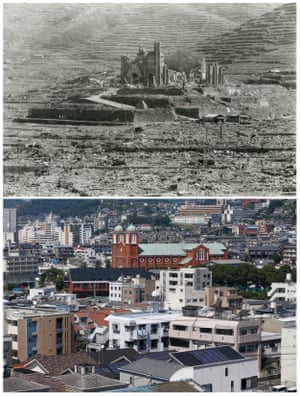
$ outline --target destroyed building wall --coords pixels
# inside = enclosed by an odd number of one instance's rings
[[[146,53],[145,49],[140,46],[135,59],[133,61],[127,56],[121,56],[121,82],[136,85],[140,84],[151,87],[160,87],[168,84],[168,68],[164,60],[164,56],[161,51],[160,42],[154,42],[154,50]]]

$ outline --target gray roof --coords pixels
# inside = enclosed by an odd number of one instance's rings
[[[139,255],[142,256],[184,256],[187,254],[184,252],[197,248],[201,243],[168,243],[164,244],[158,243],[153,244],[139,244]],[[200,245],[202,245],[210,250],[210,255],[218,255],[223,254],[223,251],[227,248],[223,244],[214,242],[216,243],[205,243]]]
[[[36,392],[47,391],[51,388],[49,386],[41,384],[21,378],[13,376],[13,377],[4,378],[3,385],[3,391],[6,392]]]
[[[227,248],[223,245],[225,244],[215,242],[213,243],[203,243],[202,245],[207,248],[209,249],[211,255],[217,255],[221,254],[223,255],[225,249]]]
[[[127,372],[157,379],[164,380],[168,381],[175,372],[183,367],[183,366],[177,363],[173,362],[159,361],[161,360],[147,358],[143,358],[136,361],[125,366],[119,368],[120,371]]]
[[[82,375],[78,373],[73,374],[69,374],[63,375],[55,377],[60,380],[64,383],[69,387],[81,391],[91,391],[113,389],[121,388],[129,386],[128,384],[121,382],[121,381],[106,377],[96,374],[92,374]]]
[[[191,244],[183,243],[157,243],[149,244],[151,243],[147,244],[139,244],[139,248],[140,250],[139,255],[142,256],[184,256],[186,255],[185,251],[195,249],[200,244],[190,243]]]

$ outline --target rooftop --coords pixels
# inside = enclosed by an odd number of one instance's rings
[[[155,313],[151,312],[139,312],[129,313],[115,314],[111,314],[107,317],[107,321],[111,319],[116,318],[121,322],[132,322],[132,324],[138,324],[155,323],[155,322],[159,323],[162,321],[169,321],[174,320],[178,318],[182,315],[181,311],[166,311],[164,312],[159,312]]]
[[[50,387],[46,385],[36,383],[22,378],[14,377],[7,377],[9,378],[4,378],[3,383],[3,391],[6,392],[43,392],[47,391],[51,388]]]
[[[147,358],[143,358],[136,361],[125,366],[120,368],[120,372],[121,371],[139,374],[144,376],[163,380],[168,381],[175,372],[182,368],[182,365],[178,363],[162,361],[154,359]]]
[[[245,359],[245,357],[229,346],[221,346],[223,347],[210,348],[199,350],[183,352],[177,352],[170,354],[176,361],[185,366],[195,366],[207,364],[223,362],[228,361]]]
[[[82,375],[76,373],[74,374],[66,374],[61,376],[55,377],[60,380],[68,386],[76,391],[83,391],[87,392],[98,391],[102,391],[112,389],[127,387],[129,385],[120,381],[95,374]]]

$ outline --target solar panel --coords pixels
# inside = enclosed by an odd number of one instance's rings
[[[173,356],[186,366],[194,366],[202,364],[207,364],[231,360],[236,360],[244,357],[242,356],[229,346],[222,346],[224,347],[211,348],[200,350],[174,353]]]

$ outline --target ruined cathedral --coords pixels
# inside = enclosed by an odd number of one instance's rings
[[[190,76],[186,76],[184,72],[179,72],[168,68],[163,54],[161,50],[160,42],[154,42],[154,47],[153,51],[146,52],[144,48],[140,47],[134,61],[124,54],[121,58],[121,83],[126,84],[141,85],[154,88],[177,84],[185,85],[184,83],[187,77],[190,78]],[[223,85],[224,81],[224,76],[223,67],[215,63],[206,63],[205,59],[202,59],[201,70],[197,70],[200,74],[197,82],[213,86]]]
[[[122,83],[135,84],[142,84],[149,87],[160,87],[168,84],[168,68],[164,60],[164,56],[161,51],[160,42],[154,42],[154,50],[146,53],[145,49],[140,46],[135,59],[133,61],[127,56],[122,56],[121,61],[121,79]]]

